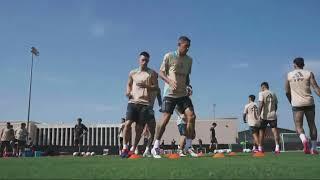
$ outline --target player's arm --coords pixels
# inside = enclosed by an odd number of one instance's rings
[[[160,70],[159,75],[162,80],[166,83],[170,85],[170,86],[174,91],[177,87],[177,82],[175,80],[171,80],[168,76],[169,68],[169,54],[166,54],[163,60],[163,62],[160,68]]]
[[[261,118],[260,114],[261,115],[263,107],[264,107],[264,103],[262,93],[259,93],[259,104],[258,113]]]
[[[130,99],[132,98],[131,92],[132,90],[133,80],[132,75],[130,72],[127,84],[126,92],[126,96]]]
[[[311,74],[310,81],[313,88],[315,92],[319,97],[320,95],[320,89],[317,83],[313,73],[311,71]]]
[[[286,96],[290,104],[291,104],[291,98],[292,100],[291,94],[291,90],[289,80],[286,80],[285,85],[285,90]]]
[[[276,94],[274,94],[275,102],[275,111],[279,110],[278,109],[278,100]]]
[[[246,119],[248,111],[247,107],[246,106],[243,114],[243,122],[246,123],[247,123]]]
[[[83,125],[84,133],[82,134],[86,134],[88,132],[88,128],[83,124],[81,125]]]

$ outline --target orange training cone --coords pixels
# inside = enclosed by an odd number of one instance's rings
[[[214,155],[213,158],[224,158],[225,157],[224,153],[218,153]]]
[[[171,154],[167,157],[170,159],[179,159],[180,158],[179,154]]]
[[[139,159],[141,157],[139,155],[133,154],[128,158],[131,159]]]
[[[262,152],[257,152],[253,154],[253,157],[264,157],[266,155]]]
[[[231,152],[227,155],[230,156],[235,156],[238,155],[234,152]]]

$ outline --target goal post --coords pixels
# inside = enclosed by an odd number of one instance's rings
[[[299,137],[297,133],[282,133],[280,134],[281,142],[281,151],[285,152],[288,151],[294,151],[301,150],[300,146],[302,145]]]

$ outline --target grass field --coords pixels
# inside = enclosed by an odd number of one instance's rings
[[[0,179],[84,179],[172,179],[276,179],[320,179],[320,156],[305,155],[301,153],[283,153],[277,156],[268,152],[264,158],[254,158],[249,154],[239,154],[234,157],[227,157],[220,159],[215,159],[211,157],[191,158],[182,158],[175,160],[165,158],[159,159],[146,158],[136,159],[124,159],[114,156],[76,157],[69,156],[63,157],[18,158],[14,158],[0,159]]]

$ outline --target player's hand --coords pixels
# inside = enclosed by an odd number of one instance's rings
[[[137,83],[136,85],[141,88],[148,88],[148,87],[146,83],[144,83],[140,82],[142,83]]]
[[[169,79],[169,84],[172,89],[175,90],[177,89],[177,82],[174,80]]]

